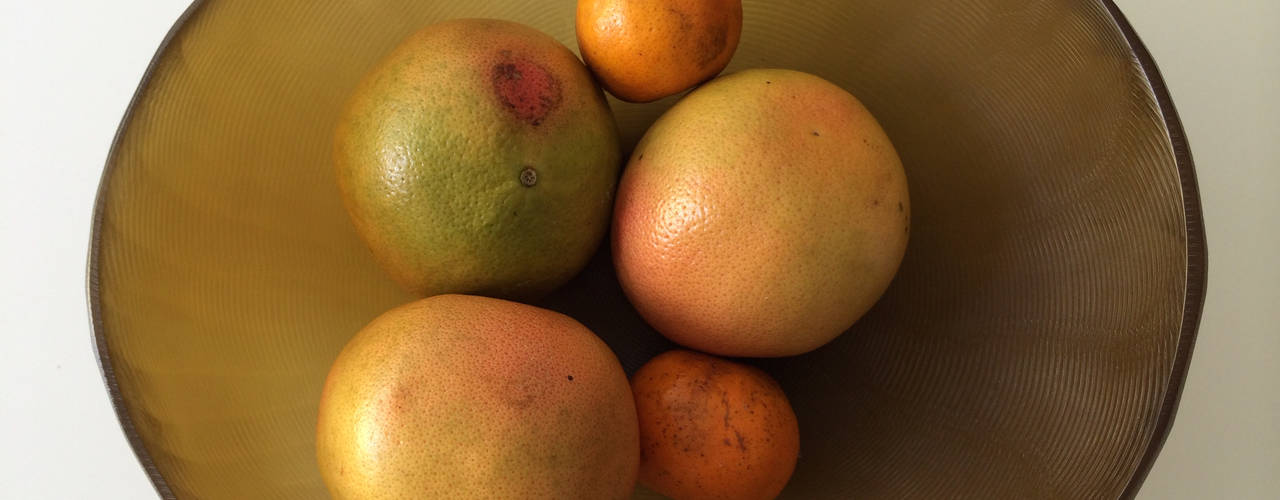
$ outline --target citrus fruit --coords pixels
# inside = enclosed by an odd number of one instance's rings
[[[522,304],[477,296],[441,295],[408,304],[384,313],[359,332],[341,352],[330,371],[323,390],[317,425],[317,454],[322,477],[334,498],[512,498],[558,498],[607,499],[628,498],[634,488],[638,465],[637,422],[626,375],[611,350],[590,331],[567,316]]]
[[[846,330],[876,302],[890,283],[904,255],[908,239],[910,207],[906,175],[891,142],[870,112],[848,92],[818,77],[789,70],[749,70],[715,79],[684,97],[646,132],[631,157],[620,185],[614,217],[613,256],[622,290],[649,324],[676,343],[719,355],[765,357],[795,355],[820,347]]]
[[[434,24],[409,37],[369,73],[354,92],[336,128],[334,155],[340,191],[357,229],[383,267],[408,290],[423,296],[444,293],[470,293],[513,298],[534,298],[564,283],[584,266],[605,234],[620,162],[617,128],[603,96],[587,70],[567,48],[540,31],[508,21],[465,19]]]
[[[794,470],[799,450],[799,434],[797,420],[783,391],[773,379],[759,369],[696,352],[676,350],[659,355],[640,368],[631,379],[640,429],[641,454],[640,481],[647,487],[677,500],[702,499],[748,500],[774,498],[781,492]]]
[[[727,66],[740,40],[743,18],[741,0],[579,0],[576,15],[577,38],[582,57],[607,90],[620,99],[635,102],[647,102],[678,93],[713,77]]]

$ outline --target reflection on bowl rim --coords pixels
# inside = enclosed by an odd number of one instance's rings
[[[1183,201],[1187,251],[1186,285],[1182,318],[1176,352],[1165,393],[1152,436],[1137,467],[1122,493],[1120,498],[1134,498],[1147,477],[1171,429],[1183,389],[1202,314],[1207,283],[1207,252],[1200,195],[1192,156],[1184,130],[1166,85],[1150,53],[1113,0],[1099,0],[1106,9],[1137,60],[1152,90],[1167,131],[1178,171]],[[132,449],[159,495],[166,499],[176,498],[142,442],[128,413],[115,376],[106,341],[106,332],[103,326],[99,282],[101,233],[107,185],[122,138],[159,62],[166,53],[170,44],[207,0],[193,0],[167,33],[145,71],[116,132],[100,180],[94,206],[87,270],[87,291],[91,321],[91,334],[97,359],[114,411]]]

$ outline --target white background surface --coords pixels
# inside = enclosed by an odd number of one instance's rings
[[[129,448],[111,410],[91,346],[84,285],[92,202],[108,147],[125,108],[158,43],[187,4],[187,0],[0,0],[0,336],[0,499],[153,498],[155,494]],[[1122,0],[1118,1],[1157,59],[1185,124],[1197,165],[1208,232],[1210,267],[1208,299],[1188,381],[1175,427],[1139,498],[1148,499],[1280,499],[1280,219],[1280,76],[1280,3],[1275,0]]]

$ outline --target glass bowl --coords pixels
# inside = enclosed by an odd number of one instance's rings
[[[815,73],[853,92],[878,117],[899,151],[909,178],[914,217],[910,245],[896,280],[875,308],[838,340],[805,356],[750,361],[775,375],[789,395],[801,424],[802,454],[784,498],[1096,498],[1134,495],[1171,426],[1198,324],[1205,286],[1205,242],[1193,165],[1175,111],[1150,55],[1110,0],[815,0],[807,2],[745,0],[743,37],[729,70],[777,66]],[[574,1],[282,0],[248,2],[197,0],[177,23],[154,59],[119,130],[103,175],[93,225],[88,281],[95,347],[124,431],[162,497],[316,499],[326,495],[314,461],[314,425],[323,378],[345,341],[374,316],[409,299],[377,266],[342,208],[329,153],[337,111],[361,76],[404,36],[432,22],[457,17],[505,18],[533,25],[575,50]],[[539,304],[574,316],[610,343],[629,372],[671,345],[645,325],[623,298],[604,247],[582,275]],[[678,96],[645,106],[611,101],[628,148]]]

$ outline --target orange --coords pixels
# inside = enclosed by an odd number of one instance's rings
[[[529,300],[552,290],[580,271],[604,237],[621,157],[616,126],[600,89],[572,52],[552,38],[529,27],[506,21],[466,19],[430,25],[407,39],[369,73],[354,92],[336,130],[334,156],[339,186],[356,228],[383,267],[408,290],[423,296],[445,293],[469,293]]]
[[[332,367],[323,390],[317,425],[317,455],[322,476],[334,498],[459,498],[514,499],[541,498],[627,499],[634,489],[638,464],[637,421],[626,375],[610,349],[589,330],[565,315],[521,304],[475,296],[442,295],[407,304],[381,315],[358,333],[343,350]]]
[[[749,70],[715,79],[686,96],[656,122],[639,142],[623,174],[614,215],[613,257],[623,291],[644,318],[661,333],[679,344],[719,355],[763,357],[796,355],[817,348],[844,332],[876,302],[889,285],[903,257],[908,240],[910,207],[906,175],[892,144],[871,113],[848,92],[816,76],[788,70]]]
[[[729,63],[740,39],[743,19],[741,0],[578,0],[576,19],[577,39],[582,57],[607,90],[620,99],[633,102],[648,102],[681,92],[715,76]]]
[[[677,350],[659,355],[644,365],[631,379],[640,429],[641,455],[640,482],[657,492],[678,500],[705,499],[747,500],[775,498],[790,479],[798,457],[799,439],[797,420],[784,393],[775,381],[759,369],[691,351]]]

